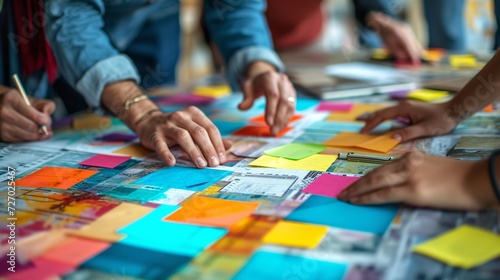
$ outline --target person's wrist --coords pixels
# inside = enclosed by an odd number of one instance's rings
[[[470,189],[472,194],[478,202],[482,209],[486,209],[498,206],[498,202],[497,198],[493,189],[493,183],[491,182],[488,170],[489,164],[488,160],[484,160],[480,161],[471,163],[471,167],[467,173],[465,184],[466,184],[466,187]]]
[[[267,62],[263,61],[254,61],[256,62],[252,62],[248,67],[247,66],[245,78],[247,79],[251,79],[260,75],[267,72],[275,72],[278,70],[273,65]]]

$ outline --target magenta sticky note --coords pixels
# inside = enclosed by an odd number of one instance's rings
[[[302,190],[302,192],[336,198],[343,190],[353,183],[359,179],[359,177],[355,177],[343,176],[327,174],[323,174],[319,177],[312,183],[309,186]]]
[[[354,104],[352,103],[330,102],[332,101],[322,101],[317,108],[316,111],[326,111],[330,112],[334,111],[339,112],[348,112],[353,108]]]
[[[125,162],[131,158],[130,156],[121,156],[109,155],[100,154],[93,156],[83,161],[79,162],[79,164],[83,165],[96,167],[113,168]]]

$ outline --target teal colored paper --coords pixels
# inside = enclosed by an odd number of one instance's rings
[[[321,152],[326,148],[326,146],[315,144],[291,143],[271,149],[264,152],[266,155],[294,160],[299,160]]]
[[[360,206],[347,203],[336,199],[313,195],[298,208],[285,218],[286,220],[325,225],[338,228],[373,233],[379,235],[383,235],[396,215],[399,207],[395,205],[371,206]]]
[[[206,188],[216,183],[225,177],[231,174],[233,172],[207,168],[201,169],[177,166],[163,168],[150,174],[134,182],[134,184],[155,186],[175,188],[196,191],[202,191]]]
[[[233,279],[238,280],[273,279],[343,279],[345,273],[347,269],[347,264],[337,263],[324,261],[317,259],[303,257],[263,251],[257,251],[250,259],[242,269],[237,273]]]
[[[247,123],[245,122],[234,122],[219,120],[214,120],[213,122],[219,130],[222,136],[226,136],[231,134],[237,130],[247,125]]]
[[[167,253],[193,257],[200,253],[209,246],[221,238],[227,233],[226,229],[192,225],[166,221],[163,219],[180,208],[179,206],[165,205],[161,205],[149,214],[137,221],[117,231],[128,236],[119,242],[121,244],[138,247],[151,250],[155,250]]]
[[[361,129],[364,125],[364,123],[354,122],[325,121],[318,121],[309,126],[304,129],[308,132],[312,132],[329,133],[336,134],[340,132],[350,132],[359,133]],[[386,131],[390,130],[392,126],[391,123],[381,123],[371,132],[377,133]]]
[[[295,110],[300,112],[301,111],[305,111],[313,107],[319,106],[318,105],[320,101],[315,99],[303,98],[297,98],[296,102],[296,106]],[[260,109],[265,109],[265,104],[263,104],[258,107]]]

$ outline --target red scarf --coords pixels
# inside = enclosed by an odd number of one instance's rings
[[[20,55],[20,59],[23,74],[25,77],[43,68],[47,71],[48,78],[51,83],[56,79],[57,69],[57,63],[52,52],[52,50],[45,36],[45,18],[43,0],[16,0],[12,1],[15,26],[17,33],[16,42]]]

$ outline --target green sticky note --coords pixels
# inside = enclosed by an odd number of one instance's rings
[[[299,160],[321,152],[326,148],[325,146],[316,144],[291,143],[290,143],[282,146],[278,147],[265,151],[265,154],[271,156],[275,157],[279,157],[294,160]]]

